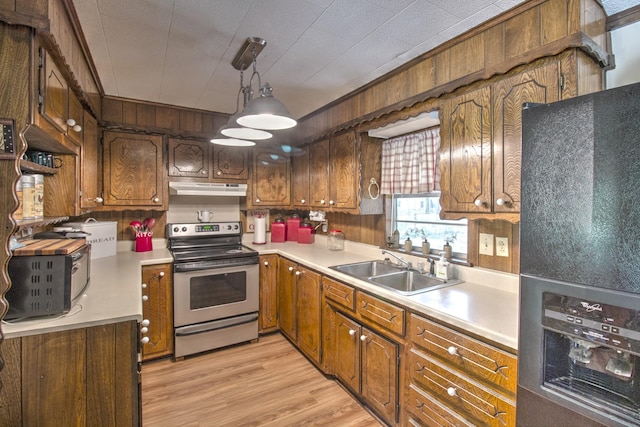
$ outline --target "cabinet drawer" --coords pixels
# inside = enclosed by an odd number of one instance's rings
[[[410,332],[411,340],[419,346],[427,350],[448,363],[492,386],[515,397],[517,382],[517,360],[515,356],[427,320],[412,314],[410,318]]]
[[[422,426],[465,427],[472,427],[473,425],[456,414],[451,410],[442,405],[432,397],[419,388],[414,384],[410,384],[409,391],[409,399],[407,405],[407,410],[415,420],[410,420],[411,424],[418,427]]]
[[[322,281],[323,292],[326,298],[331,300],[353,311],[355,307],[355,291],[352,287],[323,276]]]
[[[515,426],[515,403],[501,396],[494,391],[460,375],[415,349],[410,350],[408,364],[412,381],[421,385],[427,391],[447,406],[451,408],[466,418],[473,420],[482,425],[493,427]]]
[[[404,317],[405,313],[403,309],[392,304],[388,303],[370,295],[358,292],[356,298],[357,302],[358,312],[362,317],[376,323],[393,332],[402,336],[404,335]]]

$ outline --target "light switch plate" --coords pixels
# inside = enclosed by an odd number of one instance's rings
[[[508,245],[508,238],[506,237],[496,237],[496,255],[499,256],[503,257],[507,257],[509,256]]]
[[[479,233],[479,254],[483,255],[494,256],[494,234]]]

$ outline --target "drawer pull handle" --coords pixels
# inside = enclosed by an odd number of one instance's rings
[[[447,350],[450,355],[458,355],[458,349],[456,347],[452,346],[449,346]]]
[[[351,329],[349,331],[349,335],[352,336],[354,336],[356,332],[355,330]]]
[[[455,397],[457,394],[456,389],[452,387],[448,387],[450,388],[447,388],[447,394],[452,397]]]

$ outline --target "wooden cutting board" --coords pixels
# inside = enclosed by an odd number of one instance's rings
[[[86,245],[86,239],[36,239],[23,242],[26,246],[13,250],[13,256],[49,255],[62,255],[71,253]]]

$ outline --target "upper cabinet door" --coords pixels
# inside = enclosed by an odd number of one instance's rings
[[[97,120],[89,113],[84,111],[83,128],[84,136],[81,151],[81,188],[80,207],[83,209],[95,208],[101,205],[100,191],[98,179],[100,171],[100,159],[98,135],[98,127]]]
[[[270,206],[289,206],[290,202],[290,167],[288,158],[279,157],[274,155],[273,151],[267,150],[263,151],[255,150],[251,183],[251,194],[248,198],[247,204],[249,208],[258,208]]]
[[[66,132],[67,127],[68,103],[68,85],[62,74],[49,54],[43,48],[41,52],[43,63],[41,70],[42,86],[40,89],[40,93],[43,98],[40,109],[41,114],[62,133]]]
[[[309,208],[309,192],[310,188],[309,173],[309,147],[303,147],[299,153],[292,157],[291,162],[292,160],[292,205],[297,208]]]
[[[330,193],[329,206],[333,208],[351,209],[355,209],[357,205],[358,184],[359,172],[356,167],[357,163],[357,153],[356,149],[357,143],[354,132],[348,132],[331,139],[330,144],[330,161],[329,165],[330,187]]]
[[[213,180],[231,180],[246,181],[249,175],[248,152],[246,148],[219,146],[213,146]]]
[[[329,207],[329,183],[330,179],[329,170],[329,140],[323,140],[312,144],[309,148],[309,192],[310,206],[325,209]]]
[[[168,191],[164,183],[163,140],[161,136],[115,132],[104,132],[104,206],[126,206],[155,207],[163,210]]]
[[[170,138],[168,142],[168,173],[169,177],[183,177],[196,178],[199,180],[207,181],[210,177],[210,147],[212,144],[206,141]]]
[[[493,137],[494,157],[494,193],[493,198],[494,212],[503,212],[507,213],[520,212],[521,197],[521,186],[522,104],[527,103],[548,103],[558,101],[560,95],[559,80],[560,72],[558,63],[552,63],[533,69],[529,70],[495,84],[494,97],[494,132]]]
[[[491,172],[492,166],[491,153],[491,88],[487,86],[471,92],[451,99],[444,104],[442,113],[440,159],[441,181],[441,202],[442,211],[451,212],[483,212],[490,208],[491,196]]]

